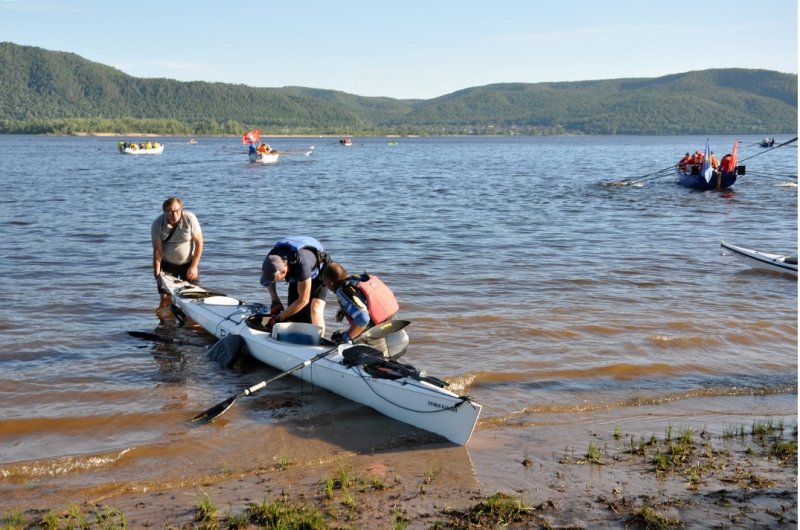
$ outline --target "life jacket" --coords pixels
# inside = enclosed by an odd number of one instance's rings
[[[722,159],[720,168],[723,172],[727,173],[731,173],[735,170],[734,163],[732,154],[726,154]]]
[[[367,308],[372,325],[378,325],[394,317],[399,310],[399,305],[393,293],[379,277],[365,274],[357,279],[353,278],[347,282],[347,287],[353,289],[357,289],[366,301]]]
[[[288,236],[277,241],[268,254],[286,255],[287,262],[290,266],[298,263],[299,259],[298,254],[299,250],[304,249],[311,250],[314,254],[316,258],[316,265],[312,270],[311,279],[315,279],[322,271],[330,260],[321,243],[314,238],[309,236]]]

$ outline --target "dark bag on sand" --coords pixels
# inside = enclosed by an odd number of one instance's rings
[[[230,368],[235,363],[242,351],[243,345],[243,340],[240,335],[230,334],[217,341],[207,354],[210,359],[217,361],[225,368]]]

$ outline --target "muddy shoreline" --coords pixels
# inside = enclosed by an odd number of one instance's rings
[[[421,445],[412,438],[395,440],[393,448],[379,451],[332,451],[315,461],[296,459],[289,453],[280,453],[270,466],[243,473],[225,471],[168,487],[130,483],[126,488],[56,500],[56,496],[23,506],[1,502],[5,523],[13,513],[31,525],[57,515],[65,522],[68,513],[80,513],[90,522],[102,517],[106,526],[124,523],[127,528],[257,528],[252,510],[267,503],[318,515],[324,528],[472,528],[506,524],[520,528],[690,528],[701,527],[748,528],[795,528],[797,524],[797,424],[795,416],[750,418],[742,416],[738,421],[707,425],[706,421],[621,421],[613,426],[600,417],[595,425],[562,427],[558,432],[540,427],[536,436],[521,436],[518,428],[483,429],[475,433],[469,449],[423,440]],[[544,443],[538,437],[546,433],[554,442]],[[567,440],[572,442],[559,446],[553,444]]]

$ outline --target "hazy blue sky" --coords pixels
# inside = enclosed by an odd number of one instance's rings
[[[542,82],[658,76],[708,68],[759,68],[797,74],[798,18],[797,0],[667,0],[548,1],[530,0],[479,2],[471,0],[267,1],[153,0],[125,2],[110,0],[0,0],[0,40],[68,52],[117,68],[132,76],[225,82],[263,87],[298,86],[339,90],[359,95],[430,99],[465,88],[503,82]]]

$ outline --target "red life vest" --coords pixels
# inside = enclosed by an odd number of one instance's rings
[[[366,280],[362,280],[357,283],[357,286],[366,299],[370,319],[374,325],[380,324],[392,318],[399,310],[399,305],[393,293],[379,277],[370,274]]]
[[[732,154],[727,154],[722,158],[721,165],[721,170],[726,173],[731,173],[735,170],[733,156]]]

